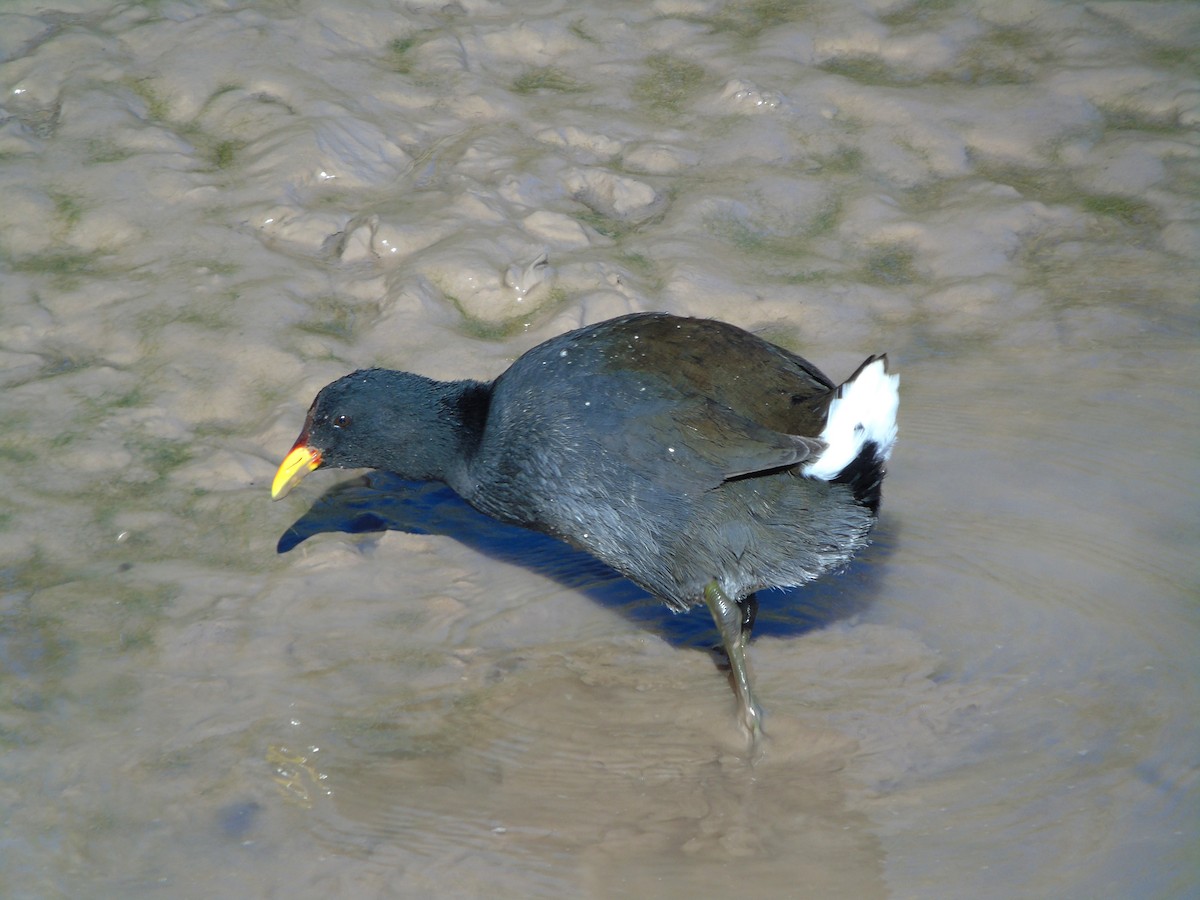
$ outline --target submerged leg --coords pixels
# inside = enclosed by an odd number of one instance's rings
[[[762,734],[762,712],[753,696],[745,653],[745,646],[757,606],[756,600],[748,608],[730,600],[714,580],[704,588],[704,600],[719,630],[726,654],[729,660],[743,724],[749,732],[755,746]]]

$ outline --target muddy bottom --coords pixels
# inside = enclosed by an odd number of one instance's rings
[[[7,897],[1015,897],[1176,897],[1196,895],[1198,646],[1197,310],[1200,6],[1167,3],[743,4],[392,3],[69,2],[55,7],[15,0],[0,15],[0,800],[0,895]],[[901,376],[900,432],[873,544],[843,572],[800,590],[764,592],[750,659],[769,734],[760,759],[749,759],[706,611],[677,616],[608,569],[556,542],[489,521],[442,488],[364,472],[316,472],[279,504],[269,502],[269,482],[320,385],[360,366],[385,364],[440,377],[492,378],[528,347],[577,325],[646,309],[724,318],[804,354],[837,380],[883,350]]]

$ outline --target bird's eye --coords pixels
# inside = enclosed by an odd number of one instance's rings
[[[340,429],[348,428],[352,424],[352,420],[349,416],[342,414],[334,418],[333,423],[334,427]]]

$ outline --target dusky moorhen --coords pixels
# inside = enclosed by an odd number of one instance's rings
[[[375,368],[356,371],[323,387],[312,404],[299,437],[276,473],[271,495],[278,500],[310,471],[322,466],[378,468],[415,480],[442,480],[473,506],[499,520],[549,533],[593,554],[680,612],[703,600],[716,622],[732,671],[742,721],[756,744],[762,732],[762,713],[753,693],[744,651],[757,608],[756,589],[801,585],[843,564],[865,544],[879,506],[886,461],[895,442],[899,376],[888,374],[886,356],[871,356],[839,387],[806,360],[739,328],[717,321],[639,312],[555,336],[525,353],[495,380],[442,382],[412,373]]]

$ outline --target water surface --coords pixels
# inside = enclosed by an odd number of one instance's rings
[[[455,896],[1184,897],[1200,891],[1197,775],[1197,311],[1200,247],[1200,8],[1188,3],[720,3],[445,3],[15,2],[0,15],[0,474],[0,893],[10,897]],[[674,618],[628,583],[558,544],[486,522],[439,487],[319,472],[280,504],[268,502],[269,480],[319,386],[359,365],[395,365],[439,377],[490,377],[545,337],[631,309],[720,316],[805,354],[836,379],[884,349],[902,375],[901,428],[875,544],[839,578],[764,598],[760,634],[750,650],[772,741],[758,765],[747,765],[729,687],[705,648],[714,638],[703,611]]]

